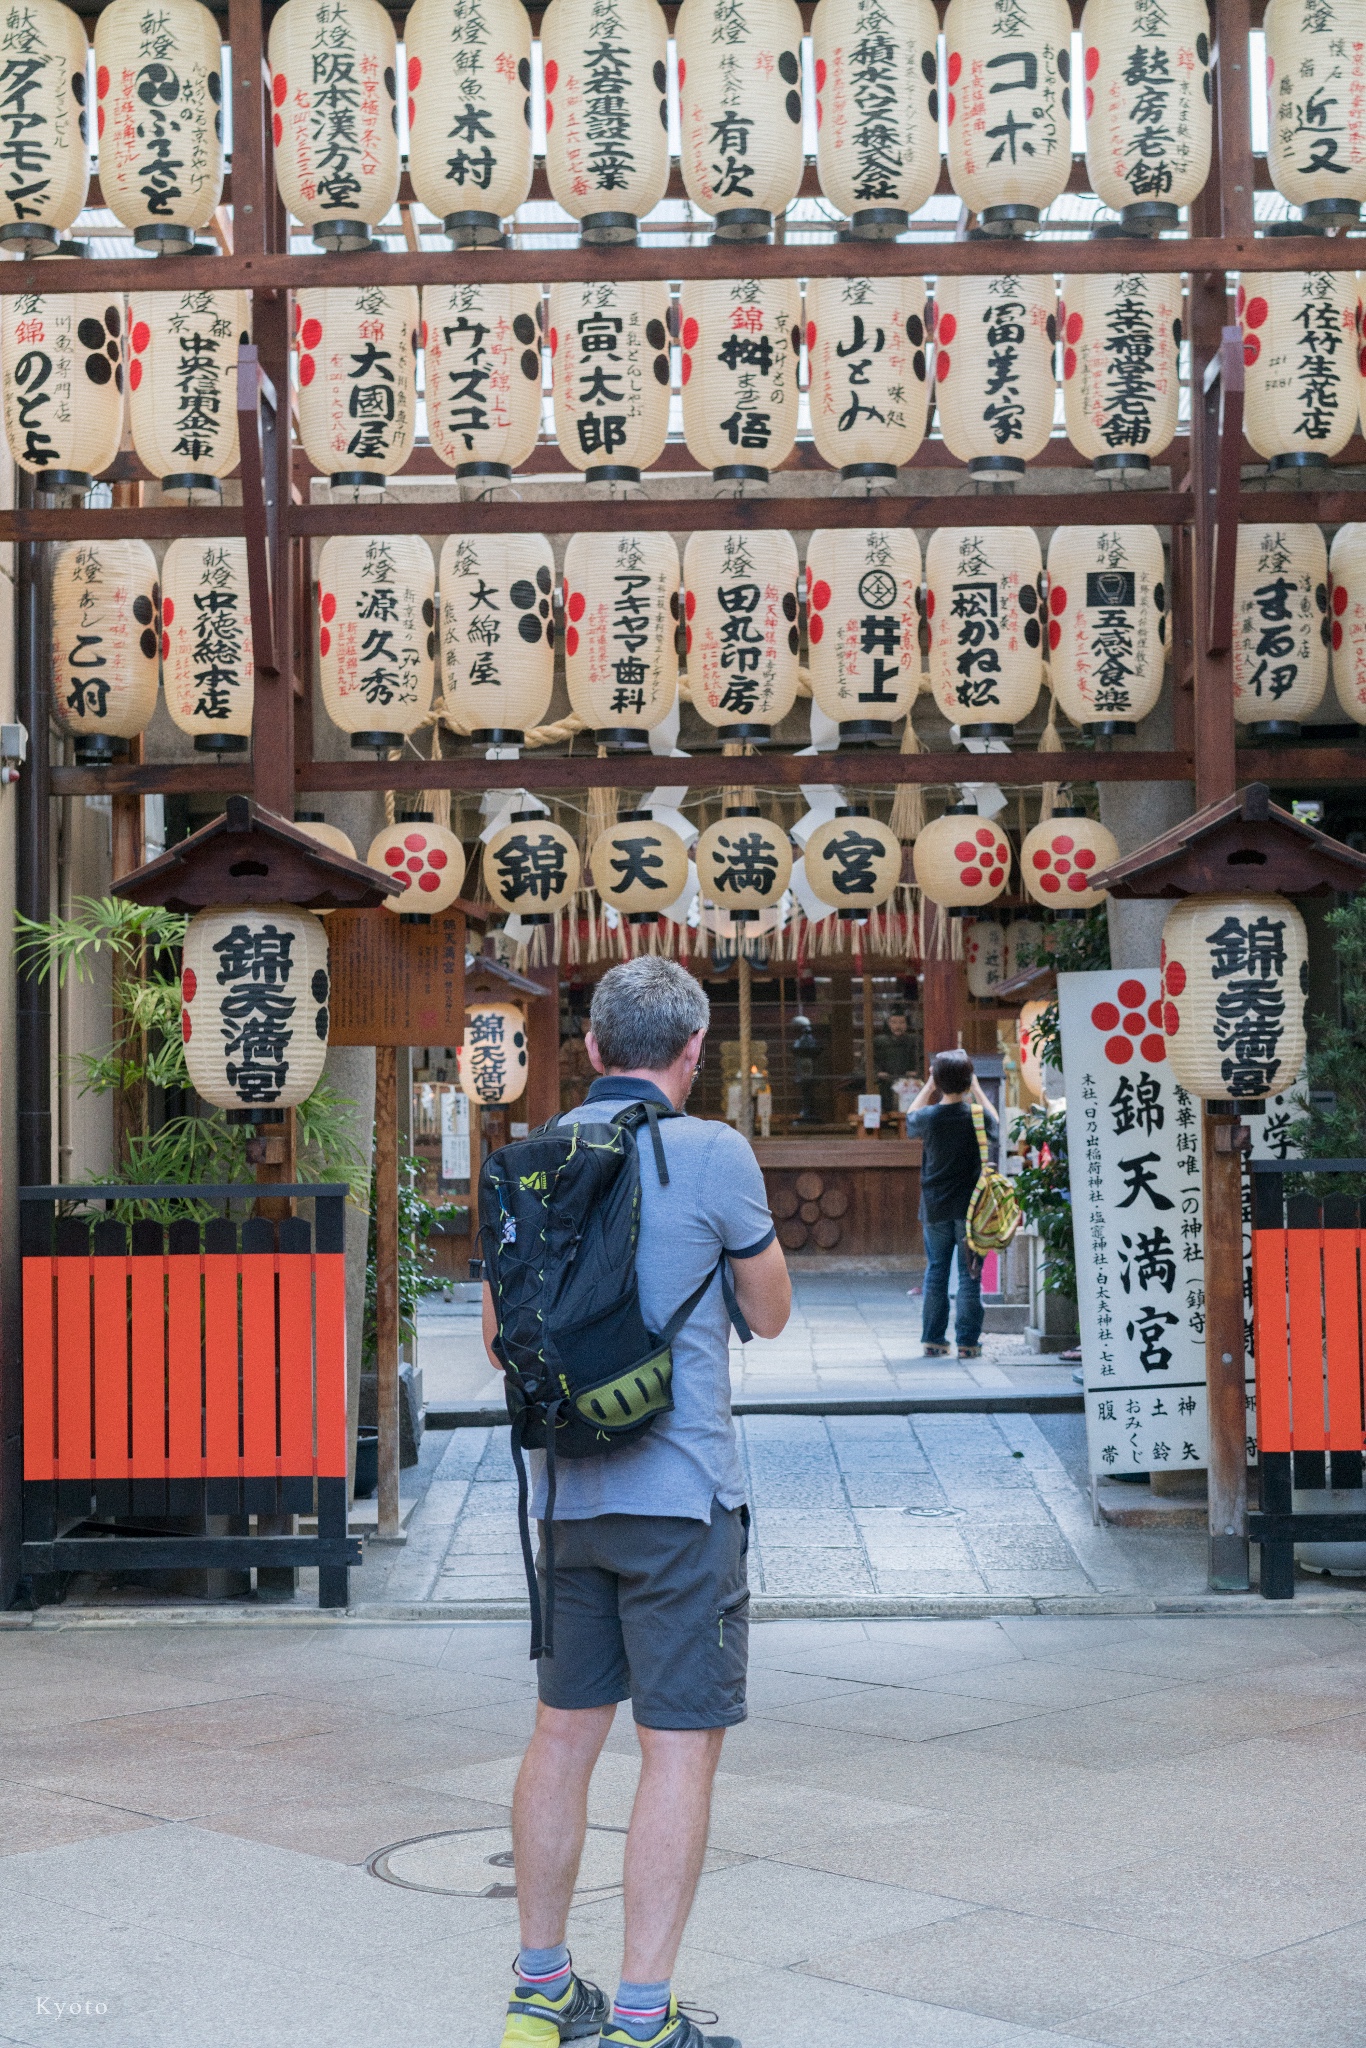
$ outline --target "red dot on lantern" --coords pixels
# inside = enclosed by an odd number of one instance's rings
[[[980,869],[976,865],[963,868],[961,875],[961,880],[964,886],[971,888],[976,888],[981,884],[982,878]]]
[[[1163,1024],[1165,1035],[1169,1037],[1177,1035],[1179,1027],[1179,1012],[1176,1005],[1170,1002],[1165,1005],[1163,1013]]]
[[[1132,1056],[1133,1047],[1130,1039],[1123,1037],[1114,1037],[1107,1041],[1105,1051],[1107,1060],[1114,1064],[1126,1064]]]
[[[1343,631],[1340,622],[1335,620],[1332,625],[1331,634],[1332,646],[1335,651],[1341,648],[1343,640]]]
[[[191,1020],[188,1010],[182,1009],[182,1041],[188,1043],[192,1036]]]
[[[829,605],[832,595],[831,585],[823,579],[818,579],[814,585],[810,594],[810,605],[818,611],[822,611]]]
[[[1082,314],[1074,311],[1067,319],[1065,339],[1071,344],[1075,344],[1082,335],[1084,324]]]
[[[1055,870],[1063,875],[1071,871],[1072,863],[1068,856],[1056,856],[1055,861]]]
[[[1060,644],[1062,633],[1061,627],[1056,619],[1049,622],[1048,634],[1050,651],[1056,650]]]
[[[818,90],[823,90],[828,73],[826,60],[822,57],[817,59],[815,65],[815,81]]]
[[[1160,1036],[1150,1034],[1141,1041],[1140,1050],[1144,1058],[1154,1063],[1164,1060],[1166,1055],[1165,1040]]]
[[[1037,849],[1032,856],[1032,863],[1036,870],[1043,870],[1048,868],[1050,864],[1050,856],[1045,849]]]
[[[1071,892],[1078,893],[1085,892],[1089,886],[1088,878],[1084,874],[1074,873],[1068,878],[1067,886]]]
[[[1091,46],[1086,50],[1085,65],[1085,72],[1087,79],[1092,79],[1097,75],[1100,64],[1100,54],[1097,47]]]
[[[420,82],[422,74],[422,64],[420,58],[409,55],[407,63],[408,82],[410,90],[416,89]]]
[[[696,605],[696,593],[688,590],[685,603],[686,615],[690,620],[695,615]]]
[[[936,331],[936,338],[939,343],[946,346],[952,343],[955,338],[957,325],[956,316],[950,313],[945,313],[940,317]]]
[[[415,123],[415,101],[410,93],[408,100],[408,117],[410,129]]]
[[[194,970],[186,968],[182,975],[182,988],[183,998],[186,1003],[193,1002],[197,991],[197,977]]]
[[[1107,1002],[1094,1005],[1091,1015],[1091,1021],[1094,1027],[1101,1031],[1112,1031],[1119,1022],[1119,1010],[1113,1005]]]
[[[575,592],[570,598],[568,612],[570,619],[576,623],[582,619],[586,610],[586,598],[583,592]]]
[[[695,347],[699,338],[700,330],[699,323],[695,317],[689,317],[684,321],[681,338],[684,349],[691,349]]]
[[[407,870],[414,875],[421,874],[425,863],[421,856],[415,855],[409,857],[406,863]]]
[[[1066,609],[1067,597],[1065,589],[1062,585],[1054,584],[1050,590],[1050,609],[1054,615],[1059,615]]]
[[[681,381],[684,386],[690,381],[693,368],[691,355],[685,351],[682,356],[681,369]]]
[[[438,848],[432,848],[427,855],[429,866],[435,869],[444,869],[448,864],[449,857],[445,850]]]
[[[1255,329],[1261,327],[1268,318],[1269,309],[1268,302],[1265,297],[1259,295],[1250,299],[1247,304],[1245,317],[1248,325]]]
[[[935,594],[933,588],[928,588],[926,595],[926,615],[927,619],[932,619],[935,611]]]
[[[976,857],[976,849],[970,841],[963,841],[956,844],[954,848],[954,856],[960,863],[973,861]]]
[[[302,388],[311,385],[314,378],[316,369],[314,357],[304,354],[299,361],[299,381]]]
[[[956,84],[961,75],[962,65],[962,56],[958,51],[954,51],[949,54],[948,61],[948,81],[950,85]]]
[[[150,329],[147,323],[143,321],[139,321],[134,325],[130,339],[134,352],[140,354],[147,348],[150,340]]]
[[[1333,592],[1333,612],[1339,616],[1346,611],[1348,603],[1348,592],[1345,585],[1335,585]]]
[[[97,75],[97,95],[101,99],[107,96],[110,83],[110,73],[108,67],[103,65],[98,68]]]
[[[1077,355],[1073,348],[1069,347],[1065,350],[1063,366],[1065,380],[1070,380],[1075,374],[1077,366]]]
[[[1235,316],[1241,319],[1246,302],[1246,292],[1244,287],[1240,284],[1237,289],[1235,300]]]
[[[1184,967],[1179,961],[1173,961],[1167,964],[1165,975],[1166,992],[1171,996],[1179,996],[1185,991],[1187,976]]]
[[[1144,1025],[1144,1019],[1141,1013],[1129,1012],[1123,1017],[1123,1029],[1132,1036],[1139,1036],[1142,1032]]]
[[[806,331],[806,338],[808,350],[814,349],[817,333],[816,323],[808,320]]]
[[[555,59],[551,59],[545,63],[544,76],[545,87],[547,91],[554,91],[558,81],[558,65]]]
[[[1154,1026],[1160,1028],[1162,1015],[1162,1003],[1160,998],[1149,1005],[1146,1013],[1149,1022]]]
[[[680,56],[678,60],[678,76],[680,88],[683,86],[686,78],[686,61]]]
[[[1058,893],[1061,886],[1059,878],[1052,874],[1047,874],[1040,877],[1038,885],[1043,891],[1049,894]]]
[[[319,643],[321,654],[325,656],[330,651],[331,639],[330,631],[325,626],[320,629]]]
[[[1147,992],[1142,982],[1131,978],[1122,982],[1117,993],[1118,1004],[1124,1009],[1139,1009],[1147,1000]]]
[[[817,614],[811,614],[808,623],[808,636],[811,644],[818,644],[823,637],[824,629],[824,620]]]
[[[1059,834],[1054,836],[1050,843],[1055,853],[1069,853],[1075,844],[1074,839],[1069,834]]]
[[[441,885],[441,878],[439,874],[427,873],[420,876],[417,886],[422,890],[429,893],[439,889]]]
[[[993,887],[999,887],[1002,883],[1004,879],[1004,868],[998,867],[992,870],[987,878]]]
[[[552,355],[553,356],[557,353],[558,347],[558,332],[556,328],[552,326],[549,336],[549,343]]]
[[[423,832],[414,831],[405,835],[403,843],[410,853],[424,852],[428,844],[427,836]]]
[[[324,620],[329,622],[334,618],[337,607],[337,600],[334,593],[328,592],[321,597],[320,612]]]
[[[304,347],[310,349],[316,348],[322,340],[322,325],[320,320],[315,317],[310,317],[304,322],[301,332],[301,340]]]
[[[951,369],[951,358],[947,351],[941,346],[938,351],[936,359],[935,374],[937,381],[944,381],[948,376]]]
[[[1097,856],[1093,850],[1082,848],[1075,853],[1074,857],[1075,865],[1088,870],[1096,864]]]
[[[403,863],[404,857],[402,849],[395,846],[390,846],[384,850],[383,858],[389,867],[398,867]]]
[[[1085,113],[1088,121],[1094,117],[1095,97],[1093,89],[1088,85],[1085,90]]]
[[[166,660],[169,655],[169,634],[163,633],[161,643],[162,660]]]
[[[579,647],[579,635],[577,629],[571,625],[566,629],[566,653],[571,656],[576,655]]]
[[[1246,367],[1256,363],[1260,354],[1260,339],[1255,335],[1247,335],[1244,340],[1244,359]]]
[[[995,839],[995,834],[988,828],[979,828],[974,835],[978,845],[988,847],[993,846]]]
[[[273,139],[277,148],[283,143],[283,122],[280,113],[275,113],[272,118],[272,131]]]
[[[162,604],[162,613],[163,623],[168,625],[173,622],[175,611],[174,600],[169,597],[165,597]]]
[[[134,390],[138,389],[142,380],[142,362],[134,358],[129,367],[129,380],[130,388]]]
[[[272,95],[275,106],[282,106],[287,95],[287,83],[285,74],[275,74],[272,84]]]

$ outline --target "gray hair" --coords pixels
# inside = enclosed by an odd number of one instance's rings
[[[598,984],[591,1003],[590,1025],[606,1070],[620,1072],[661,1072],[673,1064],[695,1032],[707,1029],[710,1017],[709,999],[696,979],[678,963],[658,956],[643,955],[610,969]]]

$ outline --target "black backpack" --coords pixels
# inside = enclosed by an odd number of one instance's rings
[[[480,1249],[498,1323],[493,1348],[502,1365],[517,1478],[519,1531],[532,1613],[531,1657],[553,1656],[554,1520],[557,1460],[603,1455],[635,1440],[673,1407],[671,1343],[711,1286],[715,1267],[657,1333],[649,1330],[640,1308],[636,1267],[641,1199],[637,1131],[648,1126],[660,1186],[670,1180],[658,1123],[682,1113],[647,1100],[630,1104],[606,1122],[554,1120],[488,1156],[479,1175]],[[545,1450],[547,1490],[544,1530],[547,1595],[543,1616],[530,1537],[525,1450]],[[718,1262],[727,1309],[743,1342],[752,1336],[735,1300],[722,1255]]]

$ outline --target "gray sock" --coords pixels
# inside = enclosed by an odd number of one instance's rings
[[[538,1949],[525,1947],[519,1951],[516,1968],[519,1986],[540,1992],[554,1999],[562,1995],[568,1985],[570,1973],[570,1959],[567,1947],[562,1943],[556,1946]]]
[[[670,1999],[670,1979],[654,1983],[638,1983],[623,1979],[619,1984],[612,2010],[612,2025],[632,2038],[644,2042],[651,2040],[660,2030],[668,2015]]]

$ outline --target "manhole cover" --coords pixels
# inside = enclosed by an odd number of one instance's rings
[[[379,1849],[368,1861],[367,1868],[384,1881],[405,1888],[455,1896],[509,1899],[516,1896],[510,1827],[498,1827],[433,1834]],[[589,1826],[574,1897],[581,1902],[611,1896],[621,1890],[625,1830]]]
[[[920,1506],[906,1506],[903,1510],[905,1516],[922,1519],[935,1519],[958,1518],[964,1511],[960,1508],[944,1505],[932,1505]]]

